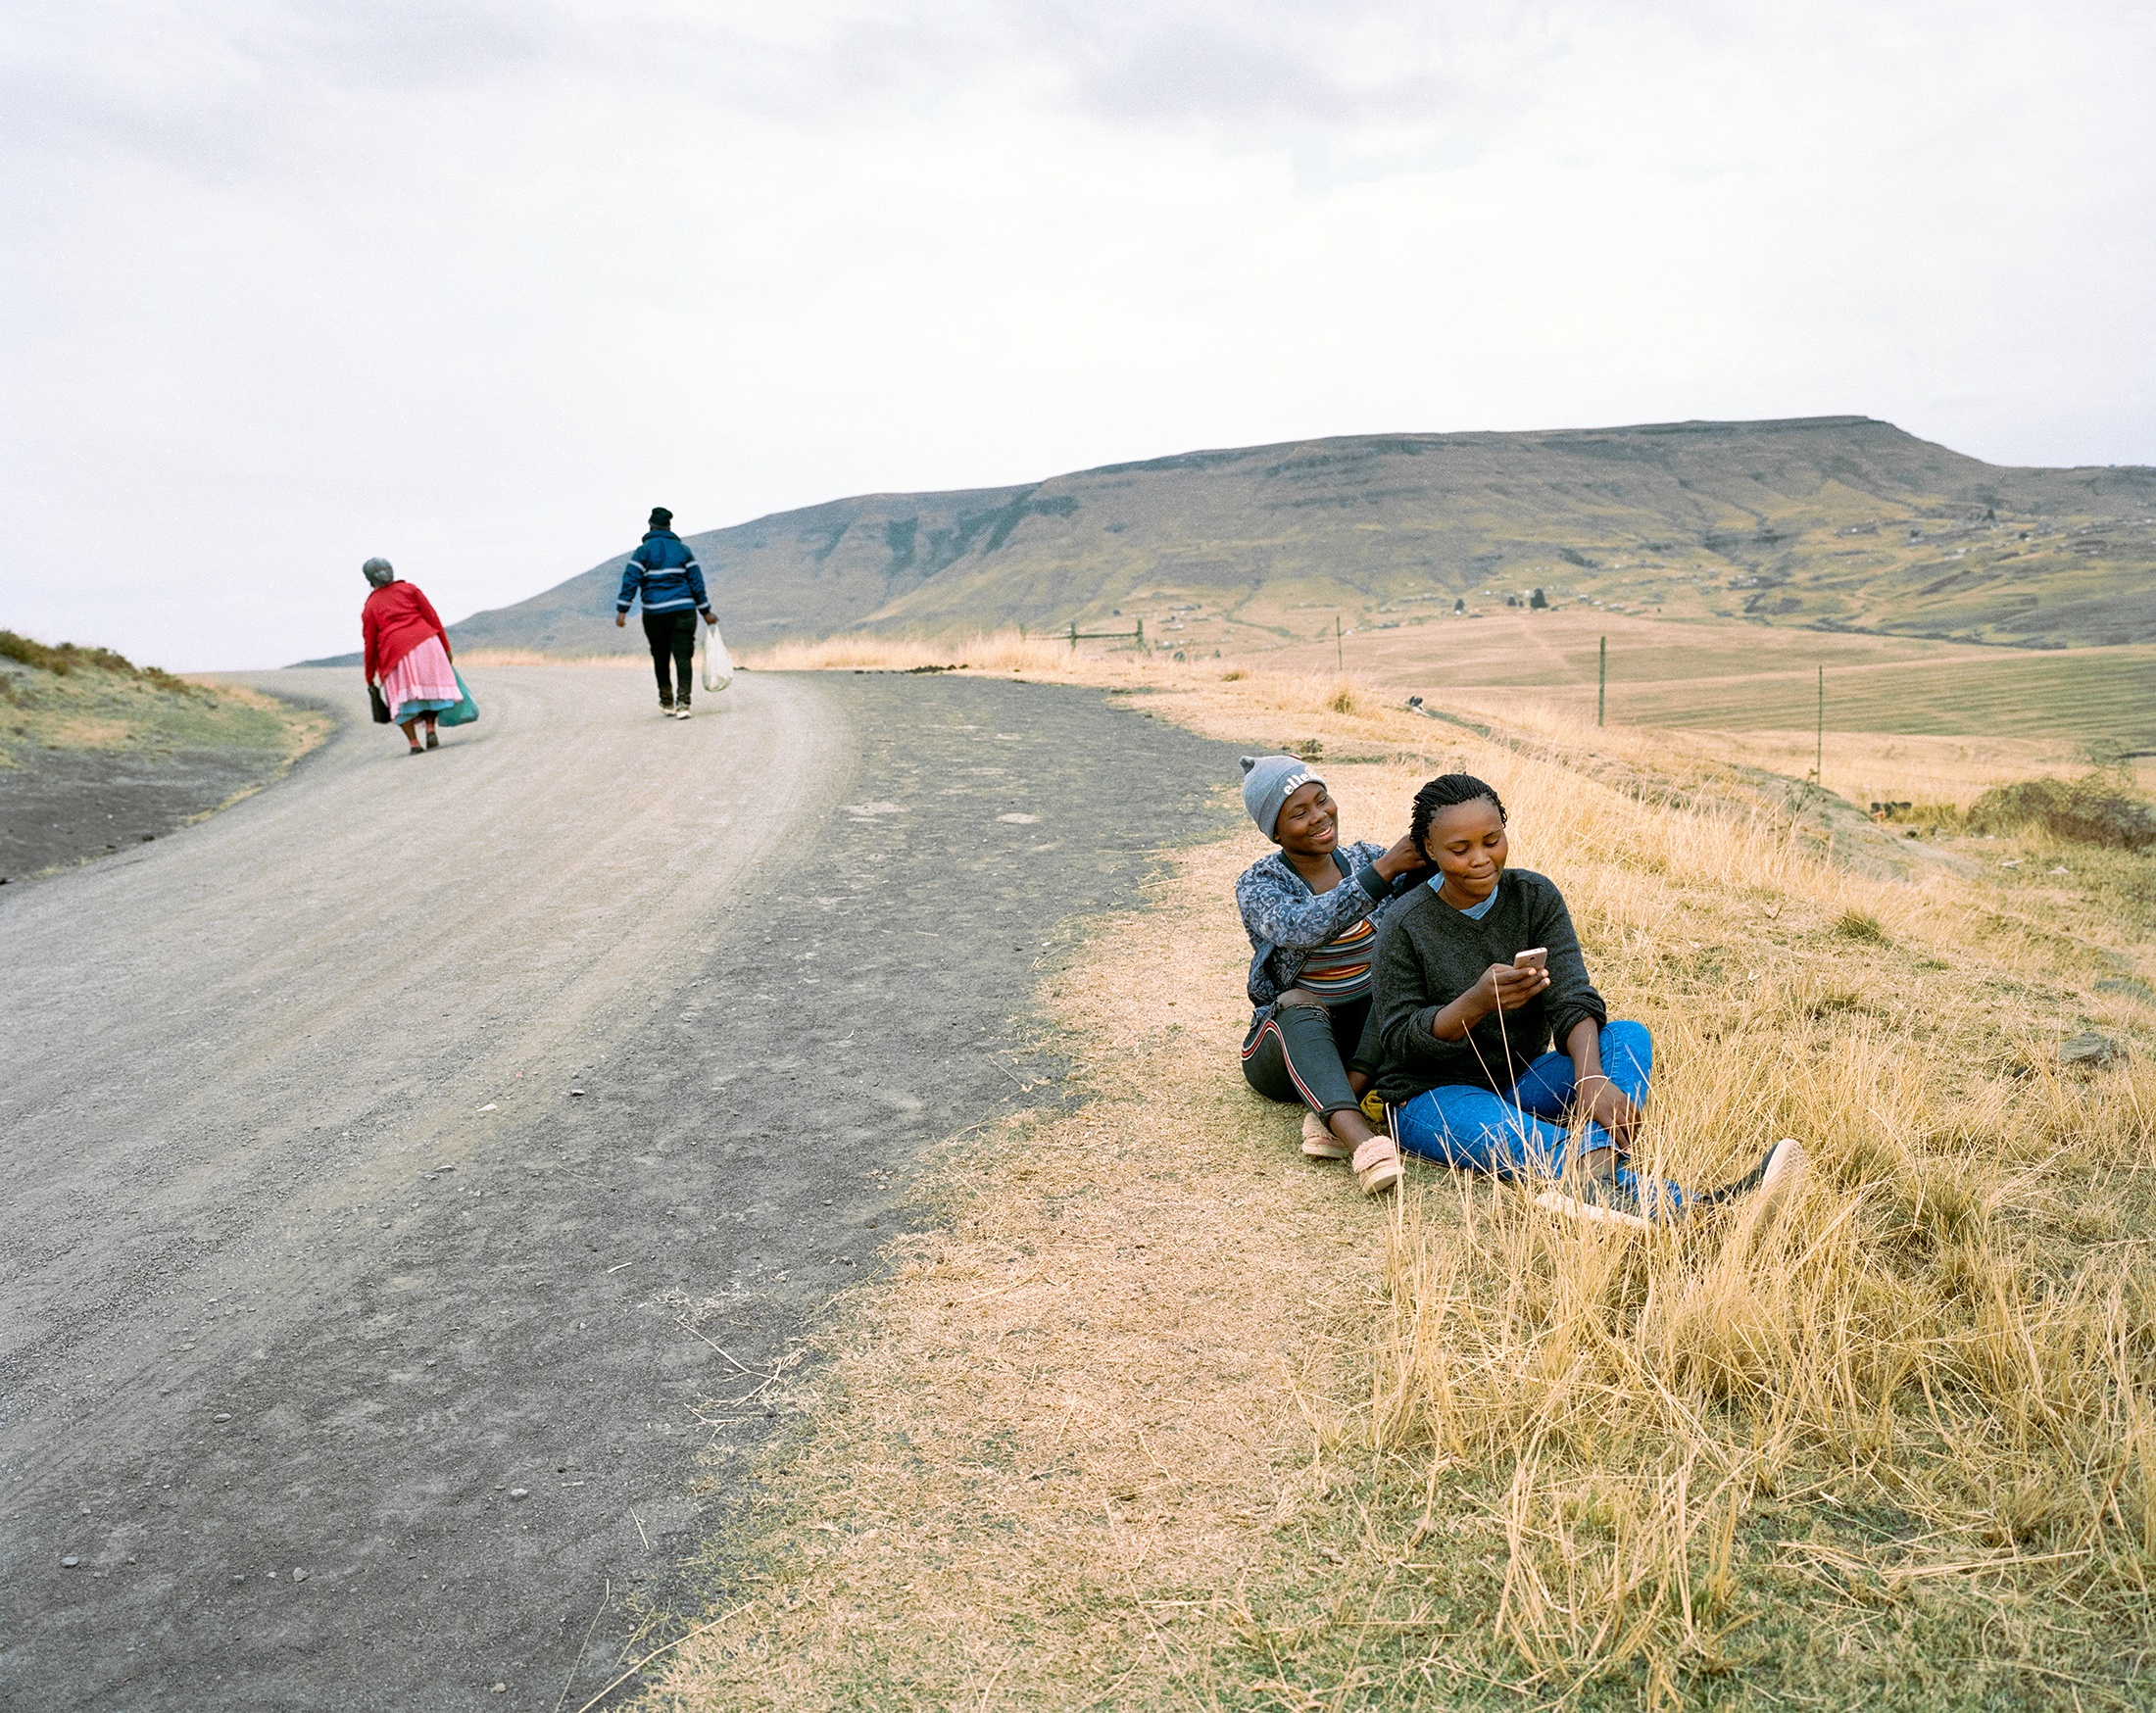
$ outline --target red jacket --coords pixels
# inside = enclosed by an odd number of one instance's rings
[[[445,653],[451,653],[445,629],[424,594],[409,581],[397,580],[373,591],[364,604],[362,617],[366,675],[370,682],[385,676],[408,654],[430,635],[442,638]]]

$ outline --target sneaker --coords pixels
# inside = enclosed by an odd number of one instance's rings
[[[1780,1140],[1772,1146],[1758,1165],[1741,1177],[1699,1198],[1702,1202],[1709,1204],[1726,1204],[1756,1193],[1762,1209],[1776,1205],[1800,1182],[1806,1167],[1805,1151],[1800,1142],[1792,1138]]]
[[[670,692],[662,692],[660,698],[660,706],[662,716],[671,716],[674,710],[674,702]]]
[[[689,702],[683,699],[676,705],[674,715],[677,719],[686,720],[691,717],[691,710]]]
[[[1682,1223],[1688,1209],[1664,1187],[1627,1173],[1620,1177],[1598,1177],[1576,1173],[1537,1195],[1536,1206],[1587,1223],[1622,1226],[1643,1231]]]

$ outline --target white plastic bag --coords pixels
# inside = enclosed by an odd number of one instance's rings
[[[698,665],[703,688],[708,692],[723,691],[731,685],[735,669],[716,624],[703,624],[698,629]]]

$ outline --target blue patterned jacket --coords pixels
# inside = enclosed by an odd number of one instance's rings
[[[616,605],[618,613],[626,614],[633,601],[641,596],[645,613],[684,610],[709,611],[706,585],[693,552],[670,530],[649,530],[625,565]]]
[[[1372,866],[1387,847],[1364,841],[1336,849],[1336,860],[1345,858],[1343,883],[1322,894],[1314,893],[1278,848],[1244,872],[1236,883],[1237,902],[1253,953],[1248,984],[1249,999],[1261,1016],[1283,993],[1294,985],[1310,954],[1366,916],[1381,919],[1392,900],[1419,884],[1428,871],[1411,870],[1389,883]]]

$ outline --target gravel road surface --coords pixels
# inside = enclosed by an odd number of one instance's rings
[[[0,895],[0,1703],[12,1708],[578,1708],[616,1673],[636,1601],[663,1605],[700,1521],[686,1486],[702,1447],[738,1461],[770,1430],[771,1387],[805,1327],[906,1219],[908,1173],[927,1145],[1015,1104],[1058,1097],[1029,1002],[1039,971],[1097,911],[1129,905],[1155,851],[1232,825],[1233,752],[1076,691],[952,677],[744,675],[687,724],[659,719],[644,675],[619,669],[500,668],[469,674],[486,717],[418,760],[367,721],[356,674],[285,672],[258,682],[337,705],[347,721],[283,783],[173,837]]]

